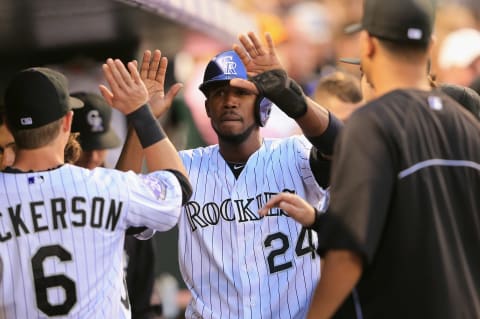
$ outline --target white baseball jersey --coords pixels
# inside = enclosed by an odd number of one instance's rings
[[[315,206],[323,204],[326,192],[317,184],[309,165],[310,143],[301,135],[284,139],[265,139],[260,149],[251,155],[239,177],[235,178],[228,165],[220,154],[218,145],[179,152],[193,187],[193,196],[185,206],[179,221],[179,259],[182,275],[192,294],[192,299],[186,311],[186,318],[261,318],[288,319],[305,317],[315,288],[320,276],[320,259],[314,250],[317,244],[316,233],[306,229],[279,209],[272,209],[267,216],[260,218],[257,211],[273,195],[283,191],[294,192]]]
[[[182,194],[180,184],[172,172],[160,171],[145,175],[137,175],[132,172],[125,173],[105,168],[90,170],[67,164],[55,170],[31,173],[0,173],[0,318],[44,318],[50,316],[73,318],[130,318],[130,309],[126,292],[122,262],[125,231],[129,226],[144,226],[159,230],[168,230],[177,223],[181,209]]]

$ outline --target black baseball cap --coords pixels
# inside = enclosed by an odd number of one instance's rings
[[[115,131],[111,127],[111,122],[112,110],[111,108],[102,96],[94,93],[84,92],[76,92],[71,95],[82,101],[85,104],[83,108],[74,110],[74,114],[72,126],[72,132],[80,132],[79,141],[82,149],[87,151],[109,149],[120,146],[121,142]]]
[[[370,34],[381,39],[397,42],[427,44],[430,40],[435,18],[436,0],[365,0],[363,17],[361,23],[348,26],[345,30],[348,34],[364,29]]]
[[[64,116],[69,110],[82,107],[83,103],[78,99],[70,97],[68,91],[68,83],[66,78],[63,74],[48,68],[35,67],[23,70],[17,73],[12,79],[8,85],[5,94],[5,107],[6,121],[8,126],[13,129],[28,129],[37,128],[55,121]]]

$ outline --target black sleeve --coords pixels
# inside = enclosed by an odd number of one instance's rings
[[[389,126],[376,117],[374,112],[358,112],[350,118],[349,123],[342,132],[335,149],[330,188],[330,201],[326,214],[321,216],[324,224],[319,230],[325,234],[319,234],[322,240],[320,249],[322,253],[330,249],[347,248],[353,250],[365,258],[367,262],[371,261],[376,251],[384,229],[388,214],[388,209],[394,186],[396,175],[394,167],[397,156],[395,143],[388,131]]]
[[[306,137],[314,147],[315,146],[323,155],[330,156],[333,154],[333,149],[338,135],[343,127],[343,122],[337,118],[329,111],[329,123],[324,133],[319,136],[306,136]]]
[[[331,113],[329,113],[329,125],[322,135],[314,137],[305,136],[312,144],[313,146],[311,150],[309,160],[312,171],[318,184],[323,188],[328,187],[330,179],[331,163],[330,157],[333,153],[334,144],[344,124]]]
[[[323,188],[327,188],[329,184],[330,178],[331,164],[331,160],[324,157],[322,155],[314,145],[310,152],[309,162],[313,174],[319,186]]]
[[[182,205],[186,204],[190,198],[193,192],[192,187],[188,179],[182,174],[179,171],[171,169],[166,170],[174,174],[177,178],[181,186],[182,192]]]

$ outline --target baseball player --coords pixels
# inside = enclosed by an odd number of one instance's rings
[[[128,64],[128,69],[118,60],[109,59],[103,68],[110,90],[102,86],[101,91],[109,103],[125,114],[138,132],[151,173],[143,176],[101,168],[90,170],[63,163],[64,148],[69,137],[73,113],[70,108],[82,102],[68,96],[66,78],[58,72],[45,68],[32,68],[21,71],[10,81],[5,94],[6,122],[15,140],[17,149],[14,163],[0,174],[0,318],[40,318],[52,316],[70,318],[130,318],[130,307],[123,281],[122,259],[125,230],[130,226],[146,226],[152,229],[166,230],[177,223],[181,205],[188,199],[190,187],[185,171],[176,151],[151,114],[146,102],[148,93],[133,63]]]
[[[330,205],[326,213],[307,220],[313,209],[297,196],[282,194],[270,200],[262,214],[276,207],[282,208],[305,225],[317,229],[319,236],[319,253],[325,256],[324,266],[308,318],[478,318],[480,313],[480,221],[480,126],[477,120],[440,89],[432,89],[425,71],[432,43],[431,38],[435,13],[435,3],[430,0],[365,0],[361,30],[361,65],[367,79],[375,89],[377,97],[353,114],[341,135],[334,156],[335,166],[332,172]],[[466,99],[477,98],[462,89]],[[347,298],[354,285],[353,293]]]
[[[317,207],[323,205],[327,186],[329,161],[324,157],[331,154],[333,142],[341,123],[337,119],[304,95],[298,85],[288,77],[278,61],[270,35],[265,36],[269,47],[264,47],[254,33],[240,36],[241,45],[217,55],[208,63],[200,89],[206,97],[205,108],[218,137],[218,145],[182,151],[180,155],[191,179],[193,190],[193,197],[184,207],[179,222],[179,259],[182,275],[193,297],[186,311],[186,318],[305,318],[320,272],[320,261],[314,251],[318,239],[310,230],[303,228],[281,210],[273,209],[262,219],[257,211],[273,195],[280,192],[296,193]],[[271,105],[271,100],[288,115],[296,120],[306,135],[280,139],[261,138],[260,129],[267,121]],[[159,51],[151,63],[149,51],[142,64],[142,79],[153,81],[162,65]],[[138,150],[132,147],[130,165]],[[150,102],[154,112],[158,114],[155,103]],[[247,71],[252,77],[252,82],[248,80]],[[137,163],[131,168],[140,168]]]

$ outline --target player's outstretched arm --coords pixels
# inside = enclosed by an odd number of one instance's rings
[[[108,59],[103,66],[103,72],[111,90],[101,84],[100,89],[102,94],[110,105],[114,107],[127,116],[137,134],[142,145],[147,165],[149,171],[154,171],[164,169],[170,169],[177,170],[186,177],[186,171],[176,149],[166,136],[147,104],[149,96],[148,91],[137,70],[135,62],[128,62],[128,71],[123,63],[119,60]]]
[[[292,79],[288,75],[286,71],[279,62],[271,36],[267,33],[265,37],[267,45],[263,45],[255,34],[251,32],[246,35],[240,35],[239,38],[241,45],[234,45],[233,48],[240,57],[245,65],[248,73],[251,77],[249,81],[241,79],[234,79],[230,81],[230,85],[241,87],[267,98],[277,105],[286,114],[297,121],[305,136],[309,138],[313,144],[322,151],[322,154],[331,155],[331,150],[336,133],[329,135],[327,139],[316,139],[326,132],[331,133],[332,125],[334,129],[338,127],[339,121],[329,113],[327,109],[323,107],[305,95],[301,87]]]

